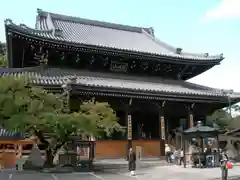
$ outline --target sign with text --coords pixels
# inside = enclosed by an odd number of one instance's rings
[[[128,63],[121,62],[115,61],[111,61],[110,70],[118,72],[127,72],[128,67]]]
[[[161,139],[164,140],[165,140],[165,127],[164,116],[161,116],[160,119],[160,124],[161,130],[160,128],[161,132]]]
[[[131,140],[132,138],[132,120],[131,115],[128,115],[128,135],[127,133],[128,137],[128,140]]]

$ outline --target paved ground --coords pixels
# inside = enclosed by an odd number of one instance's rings
[[[118,172],[112,173],[108,172],[88,173],[84,173],[54,174],[43,173],[29,172],[26,171],[22,172],[10,172],[12,171],[4,172],[0,172],[0,180],[80,180],[78,179],[85,180],[157,180],[161,179],[168,180],[209,180],[216,179],[220,178],[221,173],[219,168],[201,169],[185,168],[173,165],[174,166],[161,166],[149,169],[142,169],[141,171],[137,171],[137,177],[130,177],[128,173],[121,172],[117,173]],[[233,170],[229,170],[229,175],[231,176],[240,177],[240,166],[235,166]]]
[[[101,173],[93,174],[95,173],[79,173],[59,174],[54,174],[30,172],[17,173],[1,172],[0,175],[0,180],[80,180],[78,179],[83,180],[136,180],[136,177],[131,177],[127,175],[121,174]]]
[[[142,174],[138,175],[138,179],[141,180],[146,180],[144,179],[153,180],[161,179],[172,180],[206,180],[217,179],[221,177],[221,172],[220,168],[209,168],[205,169],[189,168],[185,168],[178,166],[175,165],[171,166],[164,166],[153,168],[152,169],[147,171],[148,172],[142,172]],[[240,166],[235,166],[233,169],[229,170],[229,176],[240,177]]]

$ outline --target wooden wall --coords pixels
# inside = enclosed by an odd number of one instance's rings
[[[122,158],[126,157],[127,141],[128,140],[98,140],[100,141],[96,141],[96,158]],[[133,140],[132,142],[132,146],[134,151],[136,150],[136,146],[141,146],[143,149],[142,155],[144,157],[157,157],[164,156],[164,151],[165,143],[164,141],[156,140]]]

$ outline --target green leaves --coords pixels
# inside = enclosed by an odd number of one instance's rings
[[[16,129],[27,132],[29,134],[39,136],[39,139],[43,140],[42,134],[51,134],[50,138],[48,138],[49,145],[55,153],[56,148],[60,148],[59,144],[64,144],[64,142],[68,140],[70,136],[79,136],[83,138],[92,136],[99,137],[105,133],[110,136],[115,131],[120,131],[121,127],[118,123],[115,113],[108,103],[91,101],[84,102],[80,107],[79,112],[75,112],[71,113],[67,111],[62,111],[63,105],[63,101],[61,94],[53,94],[48,92],[41,88],[29,85],[29,84],[26,78],[6,77],[0,77],[0,121],[4,123],[8,129]],[[47,143],[45,139],[43,143]]]
[[[96,130],[97,128],[100,136],[101,132],[105,132],[108,136],[112,134],[115,131],[119,131],[121,130],[121,126],[118,124],[115,112],[113,110],[108,103],[104,102],[94,102],[93,100],[86,102],[84,102],[80,108],[80,112],[81,116],[95,126]]]
[[[6,44],[1,42],[0,43],[0,67],[7,67],[7,57],[6,48]]]
[[[0,53],[0,67],[7,67],[7,63],[8,65],[7,60],[7,55],[5,54],[6,55],[1,55]]]

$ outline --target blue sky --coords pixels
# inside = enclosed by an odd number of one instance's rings
[[[18,24],[23,23],[34,28],[36,16],[36,9],[40,8],[46,11],[65,14],[74,16],[123,24],[148,27],[153,27],[155,31],[155,35],[160,39],[176,47],[182,47],[184,51],[201,53],[218,54],[223,53],[226,58],[220,65],[191,80],[193,82],[217,88],[233,89],[240,92],[239,74],[240,68],[239,58],[240,50],[240,0],[150,0],[146,1],[136,0],[84,0],[50,0],[52,1],[42,0],[38,1],[34,0],[25,0],[23,1],[10,0],[1,2],[0,13],[0,41],[5,41],[4,26],[4,19],[9,18]]]

